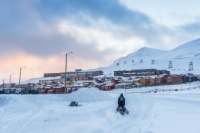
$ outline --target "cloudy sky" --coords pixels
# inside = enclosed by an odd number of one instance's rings
[[[165,1],[161,0],[50,0],[0,0],[0,75],[1,83],[4,78],[7,83],[11,74],[12,80],[17,82],[19,78],[19,73],[20,67],[27,67],[22,69],[22,80],[34,77],[42,77],[43,73],[54,72],[63,72],[65,69],[65,53],[74,52],[68,55],[67,71],[73,71],[82,68],[83,70],[111,65],[118,57],[124,56],[137,50],[142,47],[147,47],[165,50],[169,50],[189,41],[199,38],[200,28],[200,0],[169,0]]]

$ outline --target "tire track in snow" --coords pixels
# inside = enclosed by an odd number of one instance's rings
[[[45,108],[52,104],[50,101],[44,103],[40,101],[46,98],[42,97],[32,96],[27,96],[29,97],[27,100],[26,96],[27,97],[26,95],[21,95],[23,96],[11,96],[12,98],[12,102],[9,103],[11,104],[7,104],[5,109],[6,109],[7,114],[10,114],[8,120],[5,120],[6,124],[6,126],[0,130],[1,133],[13,133],[11,132],[18,133],[23,133],[30,132],[30,127],[31,127],[35,129],[34,132],[42,132],[42,131],[37,130],[41,128],[38,127],[35,127],[35,123],[38,117],[40,117],[41,113],[46,114],[50,113],[46,111],[50,111],[49,110]],[[15,116],[16,115],[18,116]]]
[[[134,105],[127,105],[127,109],[129,110],[130,114],[123,116],[121,116],[120,120],[119,118],[119,122],[116,122],[111,128],[109,132],[114,133],[122,133],[120,132],[127,133],[125,132],[130,133],[130,132],[137,133],[144,133],[149,131],[146,131],[151,124],[152,114],[152,109],[153,105],[152,101],[149,97],[148,95],[140,94],[136,94],[138,95],[132,94],[134,95],[129,95],[129,97],[136,97],[133,99],[135,100],[130,103]],[[132,99],[127,97],[127,100]],[[132,121],[131,123],[126,123],[129,122]]]

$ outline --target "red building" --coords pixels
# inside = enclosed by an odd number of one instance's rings
[[[109,83],[103,86],[101,86],[100,90],[105,90],[103,91],[110,90],[116,89],[115,88],[115,84],[113,83]]]

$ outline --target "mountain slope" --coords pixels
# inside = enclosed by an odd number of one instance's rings
[[[104,73],[111,73],[116,70],[123,70],[142,69],[149,69],[153,68],[158,69],[167,69],[173,73],[177,74],[184,73],[188,73],[189,67],[189,63],[192,62],[193,64],[193,71],[189,71],[196,74],[200,74],[200,70],[198,67],[200,64],[200,39],[196,39],[196,40],[191,41],[181,45],[171,50],[167,51],[149,48],[145,47],[138,50],[138,51],[131,53],[124,57],[119,58],[118,60],[114,61],[114,63],[108,67],[103,68]],[[168,69],[169,65],[169,60],[170,62],[171,60],[173,69]]]
[[[177,47],[177,48],[174,49],[168,52],[172,54],[173,53],[177,53],[174,58],[178,58],[179,60],[180,56],[182,58],[193,58],[200,57],[200,39],[195,39],[197,40],[191,41],[189,42]]]

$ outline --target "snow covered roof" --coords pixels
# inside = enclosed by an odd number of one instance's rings
[[[92,80],[83,80],[79,81],[75,81],[75,83],[90,83],[95,81]]]
[[[100,76],[94,76],[93,79],[105,78],[107,76],[103,75],[98,75]]]
[[[126,85],[130,85],[130,83],[118,83],[120,84],[116,84],[116,86]]]
[[[39,81],[48,80],[62,79],[61,78],[61,76],[56,76],[58,77],[44,77],[32,78],[25,81],[22,81],[21,84],[36,83],[34,84],[39,83]]]
[[[49,77],[41,78],[40,81],[45,80],[50,80],[61,79],[61,76],[56,76],[58,77]]]
[[[25,81],[22,81],[21,84],[36,83],[38,83],[40,79],[43,79],[43,77],[40,77],[36,78],[32,78]]]
[[[167,75],[168,74],[163,74],[161,75],[157,75],[156,79],[157,78],[161,78]]]
[[[57,88],[55,89],[60,88],[64,87],[64,85],[63,85],[57,85],[52,88]]]
[[[110,86],[114,84],[115,83],[110,82],[108,83],[107,83],[103,86]]]
[[[147,77],[149,77],[153,79],[154,79],[159,75],[154,75],[150,76]]]

